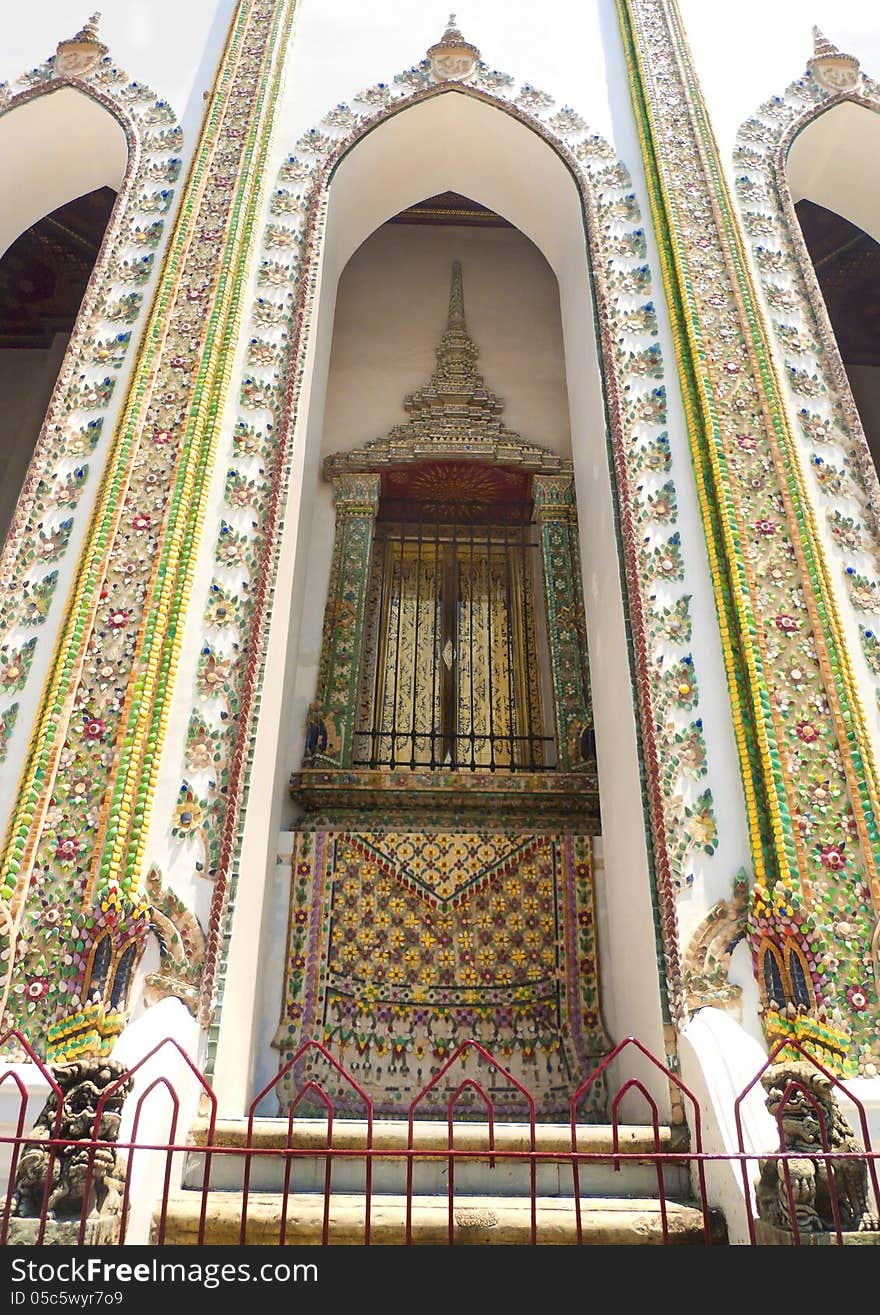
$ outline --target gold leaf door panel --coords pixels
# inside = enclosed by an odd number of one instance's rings
[[[374,619],[366,640],[375,655],[365,675],[358,757],[375,765],[482,768],[544,765],[534,614],[534,594],[527,555],[533,548],[523,527],[500,527],[496,530],[420,530],[382,526],[378,530],[370,597]]]

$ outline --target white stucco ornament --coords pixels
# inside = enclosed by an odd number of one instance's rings
[[[79,32],[72,37],[58,44],[55,59],[55,72],[57,76],[72,77],[85,77],[95,69],[107,53],[108,47],[98,39],[98,26],[101,13],[94,13]]]
[[[808,63],[809,70],[821,87],[834,93],[852,90],[857,86],[860,76],[859,60],[855,57],[841,52],[823,35],[819,28],[814,26],[813,30],[814,46],[814,56]]]
[[[480,51],[474,46],[466,41],[455,25],[455,13],[449,16],[447,28],[439,42],[428,49],[427,54],[433,77],[438,82],[454,80],[461,81],[471,74],[480,58]]]

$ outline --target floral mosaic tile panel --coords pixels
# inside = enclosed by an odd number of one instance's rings
[[[402,1113],[462,1042],[473,1039],[498,1059],[537,1099],[540,1117],[567,1117],[570,1098],[610,1048],[600,1017],[589,838],[580,836],[515,834],[323,832],[298,834],[293,859],[284,1020],[275,1039],[284,1064],[306,1038],[321,1040],[384,1114]],[[424,1113],[443,1113],[452,1090],[467,1075],[490,1089],[500,1114],[523,1115],[520,1093],[474,1054],[464,1075],[454,1068],[432,1093]],[[337,1085],[321,1059],[308,1052],[279,1084],[289,1100],[319,1071],[338,1112],[360,1113],[351,1092]],[[586,1119],[604,1119],[604,1093],[597,1082],[582,1113]],[[480,1103],[463,1103],[462,1111],[484,1116]]]

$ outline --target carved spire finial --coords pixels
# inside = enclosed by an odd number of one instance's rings
[[[448,320],[448,327],[452,328],[454,320],[464,325],[464,312],[462,270],[460,261],[454,261],[452,267]]]
[[[96,11],[86,22],[83,27],[76,35],[76,39],[88,41],[98,41],[98,29],[101,17],[100,11]]]
[[[818,26],[814,25],[812,29],[814,50],[814,57],[820,57],[839,54],[839,50],[827,39]]]
[[[99,39],[98,29],[101,16],[100,12],[95,12],[74,36],[58,44],[55,59],[55,71],[57,76],[74,77],[85,77],[95,69],[107,53],[108,47]]]
[[[329,481],[349,472],[384,470],[386,466],[403,460],[496,460],[519,465],[522,469],[557,474],[570,472],[570,463],[544,448],[526,442],[503,423],[504,400],[490,391],[477,368],[479,351],[469,334],[465,319],[462,265],[457,260],[452,263],[447,322],[436,352],[436,367],[426,384],[404,398],[403,405],[409,420],[392,428],[385,436],[358,448],[332,454],[324,460],[324,475]]]
[[[821,87],[833,93],[851,90],[859,83],[859,62],[856,57],[842,52],[821,32],[817,25],[812,28],[814,55],[808,62],[809,71]]]
[[[441,429],[463,424],[477,432],[488,425],[497,428],[504,405],[503,401],[487,390],[484,379],[476,369],[479,353],[467,330],[464,315],[462,265],[456,260],[452,265],[448,318],[446,329],[436,350],[437,365],[427,385],[404,399],[404,407],[415,423],[439,424]]]
[[[471,74],[480,57],[479,49],[467,41],[456,26],[456,15],[451,12],[447,27],[439,42],[429,48],[427,54],[435,81],[464,80]]]

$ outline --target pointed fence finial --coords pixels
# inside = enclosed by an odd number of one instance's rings
[[[456,15],[451,12],[447,27],[439,42],[429,48],[427,54],[435,81],[463,80],[471,74],[480,57],[479,49],[467,41],[455,25]]]
[[[860,77],[859,60],[854,56],[841,52],[822,32],[817,25],[812,28],[814,55],[808,62],[808,70],[823,89],[835,93],[853,90],[857,86]]]
[[[73,77],[86,77],[97,68],[101,61],[108,52],[107,46],[99,40],[98,29],[101,15],[96,11],[74,36],[58,44],[54,62],[56,76]]]

